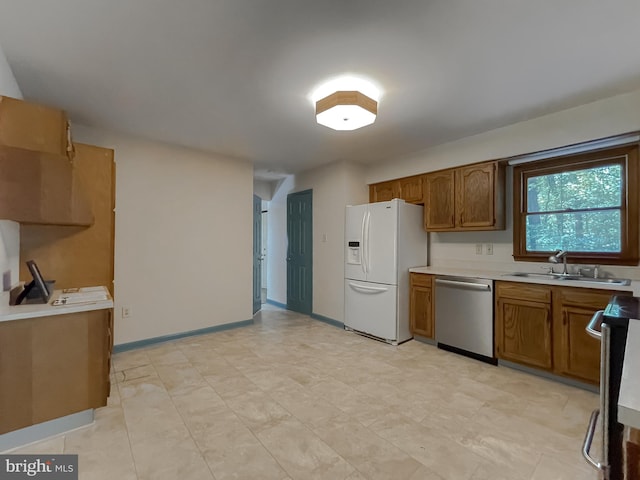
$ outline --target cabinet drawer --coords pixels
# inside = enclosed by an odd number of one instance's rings
[[[555,295],[562,299],[563,303],[578,305],[586,308],[590,307],[595,310],[604,309],[607,305],[611,296],[618,295],[631,295],[633,292],[628,292],[609,290],[600,290],[588,288],[572,287],[556,287],[555,291],[556,291]]]
[[[411,286],[420,286],[432,288],[433,275],[428,274],[414,273],[410,273],[410,282]]]
[[[551,287],[517,282],[510,282],[496,281],[496,294],[498,298],[503,297],[522,299],[526,299],[530,301],[535,301],[547,303],[551,303]]]

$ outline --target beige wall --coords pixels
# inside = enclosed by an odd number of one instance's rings
[[[270,258],[269,298],[286,304],[286,194],[311,189],[313,193],[313,313],[342,322],[344,315],[344,235],[345,205],[366,203],[368,199],[368,191],[364,181],[364,167],[350,163],[340,162],[307,171],[295,176],[295,180],[282,188],[270,203],[270,226],[273,230],[273,238],[269,243],[270,247],[275,242],[280,246],[272,250],[275,256]]]
[[[627,94],[613,97],[516,124],[439,146],[404,159],[375,166],[367,172],[367,184],[380,181],[474,162],[523,154],[633,131],[640,130],[640,90]],[[543,263],[514,262],[512,258],[511,178],[509,169],[507,181],[507,230],[498,232],[476,232],[430,234],[430,264],[437,265],[511,271],[515,269],[533,271],[543,268]],[[615,275],[640,279],[640,267],[606,267],[603,269]],[[483,243],[483,253],[487,243],[493,243],[494,255],[475,255],[476,243]]]
[[[74,125],[74,138],[79,141],[115,149],[116,169],[115,296],[115,340],[117,344],[251,319],[252,315],[252,209],[253,173],[252,164],[208,155],[198,152]],[[120,312],[123,306],[131,308],[131,318],[123,319]]]
[[[20,228],[19,223],[7,220],[0,220],[0,279],[3,273],[9,271],[11,278],[10,282],[11,286],[16,285],[19,280],[19,244]],[[9,96],[16,98],[23,98],[15,78],[3,52],[0,46],[0,95]],[[2,291],[2,284],[0,280],[0,291]]]

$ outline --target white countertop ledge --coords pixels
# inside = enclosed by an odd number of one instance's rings
[[[536,284],[586,288],[603,290],[626,291],[634,292],[634,295],[640,296],[640,281],[632,280],[630,285],[623,286],[614,284],[566,280],[562,279],[558,280],[549,278],[526,277],[511,275],[515,272],[505,272],[485,270],[455,268],[435,266],[423,266],[409,268],[409,272],[437,275],[447,275],[472,278],[476,278],[517,282]]]
[[[623,424],[640,430],[640,324],[640,320],[632,320],[629,320],[629,326],[625,350],[625,355],[618,404],[618,421]]]
[[[29,304],[13,306],[7,305],[0,305],[0,322],[50,316],[113,308],[113,301],[106,287],[103,287],[109,299],[87,303],[78,304],[53,306],[52,303],[62,294],[62,290],[55,290],[48,304]]]

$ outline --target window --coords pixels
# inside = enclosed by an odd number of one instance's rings
[[[568,251],[570,261],[576,263],[602,263],[628,265],[637,265],[639,244],[638,233],[638,145],[632,145],[514,166],[514,260],[545,261],[552,252],[560,249]]]

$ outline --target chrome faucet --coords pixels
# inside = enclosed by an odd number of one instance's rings
[[[548,257],[548,260],[553,263],[558,264],[562,260],[563,264],[563,268],[562,275],[569,275],[567,269],[567,258],[568,252],[564,250],[559,250],[555,252],[555,253]]]

